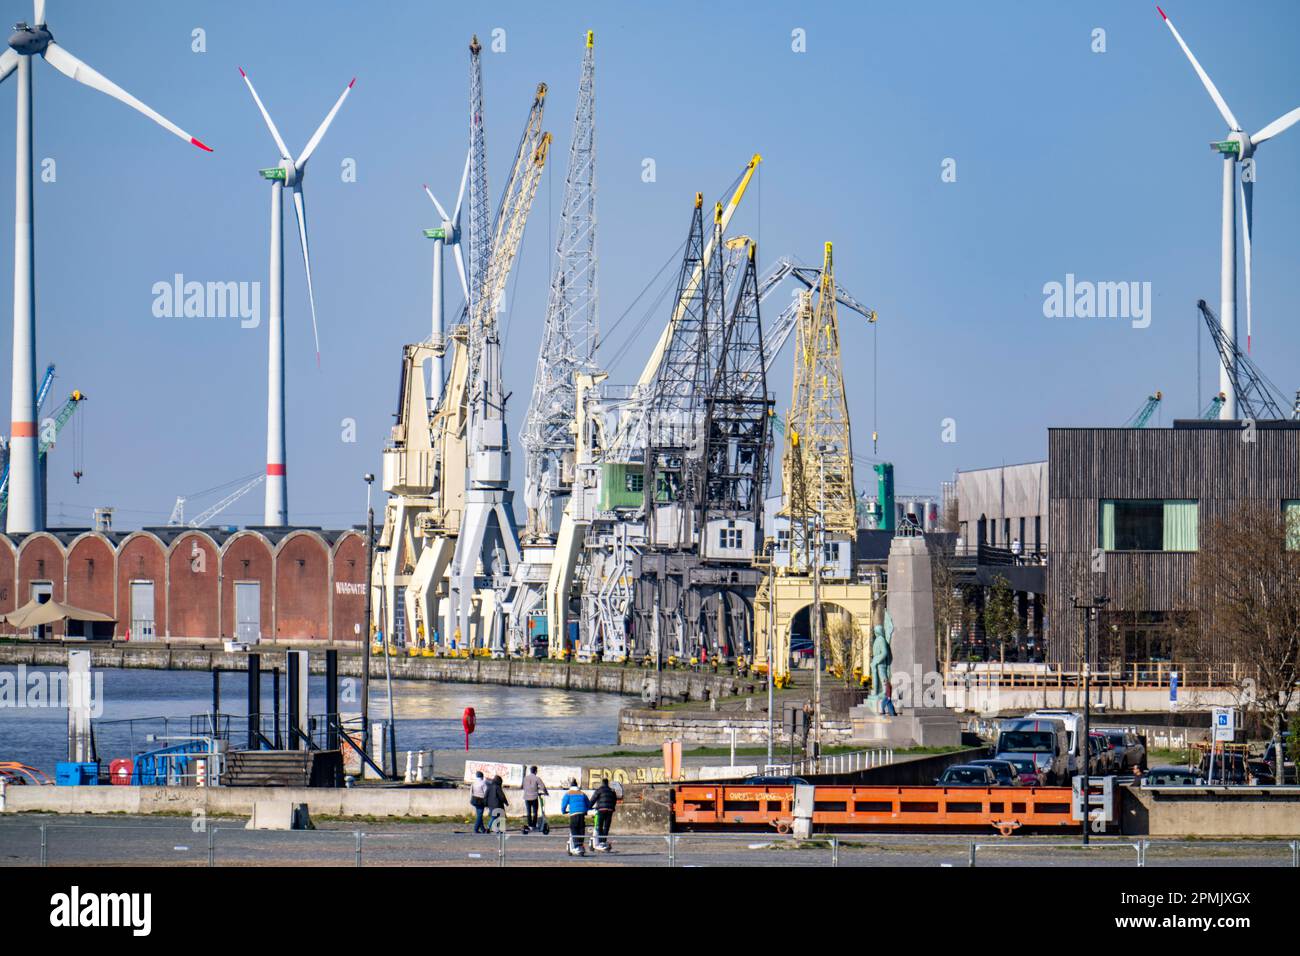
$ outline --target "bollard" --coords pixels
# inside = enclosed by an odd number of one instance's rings
[[[208,828],[207,837],[208,867],[211,868],[215,866],[215,840],[216,826]]]
[[[831,867],[839,867],[839,845],[837,836],[831,836]]]
[[[669,834],[667,837],[669,858],[668,865],[672,869],[676,864],[675,849],[676,834]]]
[[[505,861],[506,857],[505,850],[507,834],[504,828],[498,832],[499,847],[498,850],[498,866],[503,868],[506,864]]]
[[[355,867],[362,867],[362,855],[363,831],[354,831],[355,847]]]
[[[1149,844],[1149,840],[1143,839],[1137,845],[1138,867],[1145,867],[1146,863],[1146,854]]]
[[[40,866],[44,867],[48,866],[47,849],[47,827],[43,822],[40,826]]]
[[[968,866],[971,868],[976,868],[976,845],[973,841],[970,845]]]
[[[1300,841],[1291,841],[1290,845],[1292,853],[1292,864],[1293,868],[1300,867]]]

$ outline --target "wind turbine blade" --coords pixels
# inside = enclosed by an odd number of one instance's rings
[[[240,66],[239,71],[251,94],[279,150],[283,160],[290,161],[291,155],[271,117],[260,98],[246,72]]]
[[[457,197],[454,215],[451,220],[454,224],[458,225],[461,210],[467,184],[470,167],[470,162],[472,153],[468,150]]]
[[[1208,93],[1211,97],[1223,118],[1232,131],[1242,130],[1240,125],[1210,78],[1201,66],[1183,39],[1162,9],[1157,5],[1157,10],[1187,57]]]
[[[45,15],[45,0],[34,0],[34,24],[38,26],[46,24]]]
[[[468,303],[469,297],[466,269],[461,249],[461,242],[456,242],[453,247],[455,263],[466,302]]]
[[[211,148],[152,109],[57,44],[52,41],[47,45],[43,55],[49,64],[71,79],[115,98],[155,121],[159,125],[204,151],[212,152]]]
[[[19,55],[11,48],[7,48],[0,57],[0,83],[9,76],[17,67],[19,60]]]
[[[296,216],[307,281],[318,369],[320,365],[320,349],[310,262],[304,199],[300,182],[294,186],[293,195]]]
[[[1276,136],[1290,127],[1300,120],[1300,106],[1267,125],[1251,137],[1252,143],[1257,144],[1261,143]]]
[[[1245,273],[1245,292],[1247,339],[1247,352],[1251,352],[1252,318],[1252,255],[1253,211],[1253,182],[1241,179],[1242,206],[1243,210],[1242,223],[1244,261]]]
[[[295,162],[297,169],[301,171],[321,140],[355,83],[355,76],[349,83],[334,105],[308,142],[302,153]]]
[[[424,190],[435,206],[441,218],[445,221],[450,219],[445,210],[427,185],[424,185]]]

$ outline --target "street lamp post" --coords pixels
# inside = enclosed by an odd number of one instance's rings
[[[370,665],[370,647],[372,639],[372,595],[374,539],[374,514],[371,501],[371,494],[374,477],[373,473],[366,473],[363,477],[367,487],[366,559],[365,611],[361,700],[362,732],[362,741],[366,754],[370,753],[370,729],[368,708]]]
[[[1074,600],[1074,607],[1084,610],[1083,673],[1084,715],[1082,737],[1078,740],[1080,755],[1083,764],[1080,794],[1082,802],[1082,844],[1088,845],[1090,837],[1090,820],[1088,788],[1090,778],[1091,710],[1090,678],[1091,674],[1091,626],[1098,613],[1110,600],[1105,596],[1095,596],[1082,602],[1077,594]]]

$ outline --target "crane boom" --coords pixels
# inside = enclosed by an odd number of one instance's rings
[[[255,477],[215,504],[195,517],[189,522],[189,526],[195,528],[201,527],[209,520],[259,485],[265,478],[265,474],[260,474]]]

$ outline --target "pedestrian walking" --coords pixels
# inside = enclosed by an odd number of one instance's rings
[[[480,833],[487,832],[483,822],[484,808],[485,810],[488,784],[482,771],[477,771],[471,786],[471,805],[475,811],[475,818],[474,833]]]
[[[505,795],[501,776],[497,775],[487,784],[487,791],[485,799],[486,807],[489,812],[489,829],[494,832],[503,832],[506,828],[505,812],[508,802]]]
[[[538,767],[534,765],[530,767],[528,772],[523,779],[522,789],[526,812],[526,819],[524,829],[525,834],[538,826],[539,802],[541,797],[550,794],[545,784],[538,775]]]
[[[561,812],[569,817],[570,838],[568,844],[568,852],[572,855],[586,855],[583,840],[585,833],[585,818],[590,808],[589,798],[578,786],[576,778],[571,780],[561,805]]]
[[[608,838],[613,817],[619,797],[617,793],[610,785],[608,778],[603,778],[600,787],[593,793],[593,802],[596,813],[596,836],[593,848],[606,852],[610,852],[611,848]]]

